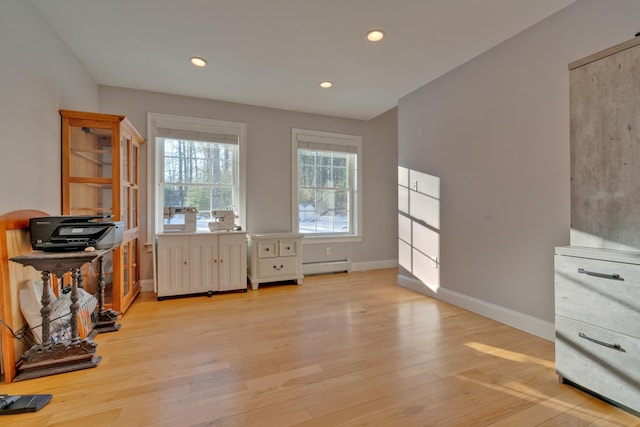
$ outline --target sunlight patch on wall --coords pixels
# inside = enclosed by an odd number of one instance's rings
[[[398,218],[399,240],[398,250],[399,264],[411,273],[434,292],[440,287],[440,178],[399,166],[398,171]]]

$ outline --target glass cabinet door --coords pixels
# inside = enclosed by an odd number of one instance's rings
[[[113,157],[112,142],[112,128],[92,126],[90,122],[76,121],[71,123],[68,129],[69,138],[68,149],[69,156],[66,160],[68,165],[68,175],[63,185],[68,192],[66,198],[68,206],[66,214],[77,215],[108,216],[113,215],[112,174],[112,161]]]
[[[122,243],[122,285],[120,293],[122,298],[122,302],[126,307],[132,302],[140,291],[138,262],[139,252],[139,240],[137,237],[126,241]]]
[[[104,216],[109,217],[113,215],[112,192],[112,185],[103,183],[79,182],[70,182],[69,187],[70,215],[81,215]]]
[[[130,222],[133,229],[139,227],[138,220],[138,212],[139,196],[137,188],[132,188],[130,194],[130,211],[131,217]]]
[[[69,175],[73,177],[96,178],[112,178],[112,129],[102,129],[79,125],[71,125],[69,130],[70,134],[70,171]]]
[[[122,181],[126,182],[130,181],[129,161],[131,140],[124,133],[121,137],[121,148],[120,146],[121,153],[122,165],[121,169],[122,177]]]
[[[130,139],[124,134],[122,134],[120,143],[121,167],[121,219],[124,223],[125,230],[131,229],[130,218],[129,172],[130,156]]]
[[[131,288],[130,283],[130,258],[129,260],[130,254],[130,242],[126,242],[128,243],[123,244],[123,256],[122,254],[123,260],[123,295],[127,295],[130,291]]]
[[[133,142],[131,146],[131,161],[130,182],[132,186],[130,197],[130,210],[131,216],[130,221],[132,229],[139,227],[139,221],[138,217],[139,211],[139,168],[139,147],[137,143]]]

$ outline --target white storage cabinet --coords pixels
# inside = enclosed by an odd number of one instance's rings
[[[573,383],[640,414],[640,253],[580,247],[559,247],[555,254],[556,368],[560,381]]]
[[[199,294],[212,294],[217,292],[247,289],[246,232],[206,232],[204,233],[164,233],[156,235],[155,249],[156,277],[156,288],[158,301],[168,296]]]
[[[303,283],[302,264],[302,234],[288,233],[269,233],[265,234],[252,234],[247,236],[249,265],[248,274],[253,290],[258,289],[260,283],[292,280],[296,280],[299,285]]]

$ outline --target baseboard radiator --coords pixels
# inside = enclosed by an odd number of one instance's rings
[[[342,272],[349,272],[351,269],[351,262],[348,258],[343,260],[325,261],[316,262],[312,262],[302,263],[302,269],[303,275],[309,275],[322,274]]]

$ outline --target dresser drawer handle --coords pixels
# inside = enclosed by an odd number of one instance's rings
[[[614,280],[624,281],[625,279],[618,274],[607,274],[595,272],[588,271],[583,269],[584,268],[578,268],[578,273],[581,273],[586,274],[592,276],[609,279]]]
[[[596,344],[609,348],[622,352],[626,352],[627,351],[618,344],[612,344],[608,343],[592,338],[581,332],[580,331],[579,336],[579,337],[583,338]]]
[[[278,268],[275,264],[273,267],[275,270],[279,270],[278,271],[283,269],[283,265],[280,265]]]

